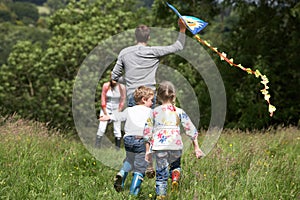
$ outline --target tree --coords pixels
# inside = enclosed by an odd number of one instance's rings
[[[4,3],[0,2],[0,22],[10,21],[12,20],[12,16],[10,11],[9,9]]]
[[[51,33],[46,29],[41,29],[34,27],[22,26],[18,26],[7,22],[5,23],[1,23],[0,30],[0,66],[3,64],[7,63],[7,60],[9,55],[12,50],[14,45],[19,41],[31,41],[34,43],[40,43],[42,48],[45,49],[47,46],[47,42],[50,37]]]
[[[25,111],[21,113],[24,116],[30,116],[41,121],[48,122],[55,127],[64,128],[74,128],[72,113],[72,91],[75,79],[79,68],[86,57],[97,45],[102,40],[125,30],[135,27],[137,16],[142,16],[141,11],[144,15],[147,11],[142,8],[131,7],[136,1],[110,1],[98,0],[93,2],[87,1],[77,1],[73,0],[65,8],[59,10],[51,16],[49,24],[52,36],[48,43],[48,48],[41,52],[41,56],[32,58],[31,52],[24,51],[24,47],[31,45],[21,43],[16,46],[10,56],[9,63],[2,68],[3,77],[7,77],[16,76],[15,72],[18,68],[25,69],[33,68],[37,75],[30,78],[31,82],[34,83],[34,93],[30,93],[29,83],[24,74],[24,82],[18,81],[15,83],[10,83],[10,79],[2,80],[9,83],[11,89],[2,89],[3,104],[1,104],[2,110],[6,110],[6,113],[14,111],[13,106],[20,105],[24,105]],[[16,98],[9,110],[5,109],[8,103],[8,99],[4,98],[7,92],[12,91],[13,88],[16,94],[21,97],[26,95],[30,97],[30,102],[28,98]],[[18,57],[20,54],[29,59],[19,60]],[[25,90],[20,88],[23,84],[28,85]],[[39,112],[37,115],[31,113]]]
[[[231,91],[229,98],[229,103],[230,120],[240,127],[247,128],[261,128],[277,124],[290,124],[297,125],[300,111],[299,105],[294,103],[295,98],[300,98],[295,89],[299,86],[300,75],[297,67],[300,59],[295,56],[297,42],[296,37],[299,37],[299,4],[295,1],[266,1],[262,0],[255,3],[246,1],[226,1],[239,16],[237,24],[231,29],[227,39],[228,42],[222,46],[235,60],[235,61],[259,70],[268,76],[272,103],[277,107],[277,111],[272,119],[265,110],[267,109],[262,96],[258,90],[262,87],[255,78],[245,75],[234,74],[230,76],[236,83],[229,87]],[[227,83],[230,83],[228,78]]]
[[[2,65],[0,72],[1,76],[0,81],[5,84],[1,84],[0,91],[1,98],[0,99],[1,105],[1,109],[3,113],[8,112],[15,111],[19,113],[23,116],[31,118],[39,116],[38,102],[40,98],[38,95],[38,90],[40,89],[39,80],[40,69],[36,68],[35,63],[39,62],[42,55],[42,49],[38,43],[34,44],[29,41],[20,41],[14,46],[13,50],[8,59],[8,65]]]
[[[26,2],[16,2],[10,5],[11,9],[16,15],[18,17],[16,18],[22,21],[26,24],[30,24],[31,23],[35,24],[35,22],[39,19],[39,15],[37,7],[34,4]]]

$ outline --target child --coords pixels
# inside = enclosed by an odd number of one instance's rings
[[[182,139],[180,133],[180,122],[185,129],[185,133],[192,139],[197,159],[205,155],[200,149],[197,140],[198,132],[188,116],[183,110],[175,106],[174,107],[175,99],[175,89],[172,83],[165,81],[160,84],[157,91],[157,98],[162,104],[154,109],[147,121],[144,131],[144,139],[146,143],[146,150],[145,161],[152,162],[152,156],[150,150],[150,146],[156,159],[156,189],[157,199],[164,199],[167,192],[167,180],[171,174],[172,180],[172,189],[178,188],[178,182],[180,178],[181,167],[180,162],[183,146]]]
[[[137,196],[140,190],[140,187],[148,164],[145,159],[145,155],[146,149],[145,144],[143,138],[143,131],[145,126],[146,120],[151,112],[152,100],[154,96],[153,90],[149,88],[144,86],[140,86],[135,90],[134,94],[134,98],[137,105],[131,107],[127,107],[124,111],[119,113],[115,113],[110,116],[106,115],[100,118],[101,121],[109,120],[126,121],[124,128],[125,133],[124,138],[124,144],[126,152],[126,157],[123,163],[123,167],[121,169],[117,174],[115,178],[114,187],[117,192],[119,192],[123,189],[125,180],[127,176],[129,171],[133,170],[133,177],[132,182],[130,188],[130,194]]]

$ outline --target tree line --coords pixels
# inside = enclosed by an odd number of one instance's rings
[[[166,5],[164,1],[159,0],[142,2],[137,0],[121,1],[113,0],[108,2],[103,0],[90,1],[86,0],[80,1],[71,0],[66,6],[57,10],[46,18],[47,24],[38,35],[45,35],[42,42],[20,37],[11,48],[0,69],[0,113],[4,116],[15,112],[24,117],[46,122],[52,126],[62,129],[73,129],[74,125],[72,113],[72,95],[74,82],[80,66],[89,53],[102,41],[123,31],[135,28],[139,24],[146,24],[153,27],[172,28],[176,30],[177,17]],[[300,3],[295,0],[283,1],[268,1],[262,0],[255,2],[240,0],[225,0],[221,2],[210,0],[204,1],[170,1],[182,14],[198,17],[208,22],[208,26],[201,32],[201,36],[245,66],[257,69],[268,76],[272,104],[276,106],[277,110],[272,118],[268,115],[267,106],[260,92],[261,85],[258,79],[252,77],[237,69],[231,68],[212,52],[208,50],[217,65],[225,85],[227,100],[227,106],[225,127],[244,129],[260,129],[278,125],[298,125],[300,111],[298,90],[300,77],[299,66],[300,62],[298,54],[300,22]],[[201,118],[199,126],[205,128],[209,125],[211,108],[210,101],[205,83],[201,76],[193,69],[187,61],[175,55],[163,58],[162,63],[168,66],[173,66],[189,81],[198,97],[201,113],[205,113]],[[100,79],[95,96],[95,105],[98,110],[100,106],[99,99],[102,83],[109,79],[109,72],[105,72],[105,76]],[[7,40],[2,33],[7,30],[2,28],[0,35]],[[17,28],[27,27],[24,25]]]

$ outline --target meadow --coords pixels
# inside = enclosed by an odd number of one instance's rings
[[[139,196],[135,198],[128,195],[129,191],[130,181],[126,182],[124,192],[118,193],[114,190],[112,184],[117,170],[107,167],[90,154],[78,138],[71,136],[63,136],[57,131],[47,129],[46,125],[13,117],[5,119],[1,117],[0,124],[0,199],[103,199],[155,199],[155,179],[145,179]],[[300,199],[300,130],[296,127],[288,127],[282,128],[278,127],[263,131],[246,132],[235,130],[224,130],[213,150],[205,157],[199,160],[195,159],[190,148],[183,154],[182,163],[183,173],[179,190],[175,192],[169,191],[168,199],[206,200],[221,199],[262,199],[266,200],[281,199]],[[203,138],[199,137],[200,145]],[[128,180],[132,179],[130,174]]]

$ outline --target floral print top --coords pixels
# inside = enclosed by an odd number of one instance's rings
[[[152,150],[179,150],[183,149],[183,144],[182,139],[180,133],[180,125],[182,125],[185,131],[185,134],[189,136],[193,141],[198,134],[198,132],[189,117],[185,112],[185,111],[171,104],[165,104],[157,107],[151,112],[149,117],[145,125],[144,132],[144,140],[150,143]]]

